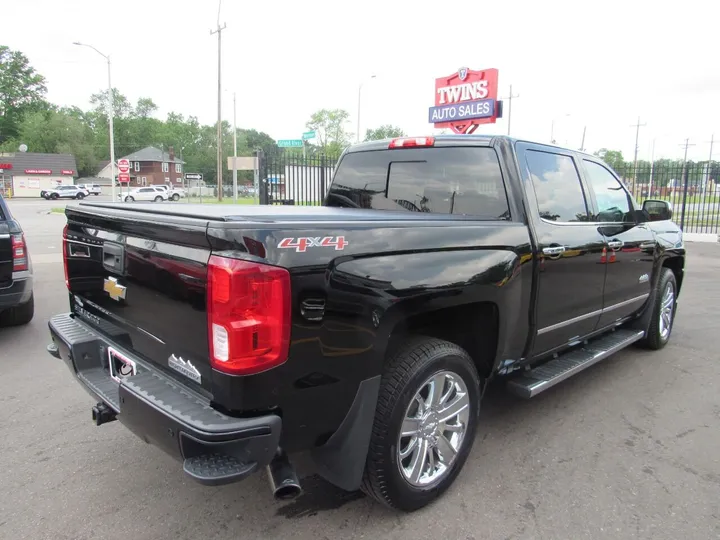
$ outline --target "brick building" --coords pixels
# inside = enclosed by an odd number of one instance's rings
[[[182,186],[183,180],[183,161],[175,156],[173,147],[169,147],[167,152],[151,146],[122,157],[130,162],[130,172],[131,186],[159,185],[166,184],[176,186]],[[98,177],[110,179],[111,172],[109,162],[98,172]],[[116,176],[118,171],[115,169]]]

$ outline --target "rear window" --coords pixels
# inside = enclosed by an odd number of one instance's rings
[[[420,212],[477,216],[484,219],[509,219],[510,214],[504,185],[497,155],[494,149],[485,147],[458,147],[448,148],[386,150],[350,153],[343,158],[339,165],[330,190],[327,205],[332,206],[385,210],[403,210]]]

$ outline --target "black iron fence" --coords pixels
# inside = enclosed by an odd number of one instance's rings
[[[673,219],[687,232],[720,234],[720,163],[714,162],[689,163],[660,161],[653,164],[643,162],[636,167],[631,162],[614,168],[640,205],[645,199],[658,199],[670,202],[673,208],[674,215]]]
[[[274,155],[261,155],[259,162],[259,199],[261,204],[314,205],[321,205],[329,187],[338,158],[324,155],[300,156],[276,154]]]
[[[720,233],[720,162],[687,163],[660,160],[652,164],[647,162],[615,164],[615,171],[640,204],[647,199],[658,199],[670,202],[673,208],[674,220],[679,223],[685,232],[710,233]],[[271,155],[261,155],[259,161],[259,199],[262,204],[321,205],[329,187],[338,158],[334,156],[320,155],[303,156],[278,153]]]

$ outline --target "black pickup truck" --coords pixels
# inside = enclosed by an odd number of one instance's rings
[[[669,340],[684,272],[685,248],[668,203],[648,200],[640,207],[611,169],[595,157],[567,149],[503,137],[441,136],[386,140],[356,145],[343,152],[323,207],[198,205],[160,206],[85,202],[68,206],[63,252],[71,312],[51,318],[49,352],[66,363],[95,401],[93,417],[97,425],[118,419],[138,436],[180,459],[186,474],[210,486],[237,481],[267,466],[275,497],[293,497],[302,488],[288,456],[307,450],[321,475],[344,490],[362,490],[384,504],[407,511],[423,507],[450,486],[465,463],[475,439],[480,402],[489,380],[502,378],[510,391],[528,399],[633,343],[658,350]]]
[[[34,315],[33,276],[31,261],[21,226],[13,217],[1,194],[0,197],[0,327],[29,324]]]

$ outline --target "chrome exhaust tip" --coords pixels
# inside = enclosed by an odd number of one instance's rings
[[[274,498],[278,500],[288,500],[293,499],[303,492],[295,471],[293,467],[290,463],[286,453],[279,449],[272,461],[267,467],[271,488]]]

